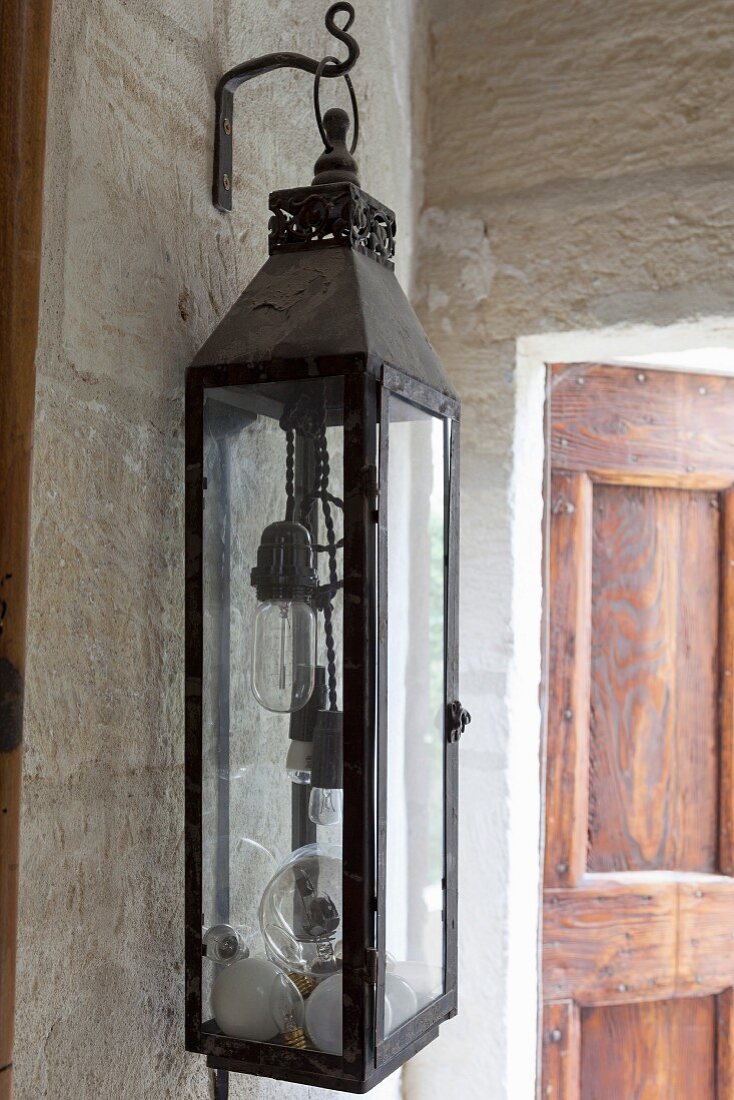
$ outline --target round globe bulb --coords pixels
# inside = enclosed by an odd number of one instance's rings
[[[385,1035],[399,1028],[416,1014],[418,1010],[418,1000],[415,992],[406,980],[394,973],[385,973]]]
[[[282,971],[268,959],[251,957],[238,960],[221,971],[214,980],[211,993],[211,1007],[216,1022],[221,1031],[228,1036],[253,1041],[266,1042],[302,1026],[304,1013],[302,998],[296,987]]]
[[[335,972],[339,966],[335,946],[341,935],[342,873],[341,848],[315,843],[296,850],[282,865],[265,888],[259,910],[260,927],[268,957],[286,970],[323,977]]]
[[[336,973],[319,984],[306,1001],[305,1022],[306,1031],[313,1045],[320,1051],[331,1054],[342,1054],[342,1026],[343,998],[342,977],[341,973]]]

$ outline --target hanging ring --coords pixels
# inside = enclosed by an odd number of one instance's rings
[[[327,56],[320,61],[317,67],[314,80],[314,109],[319,132],[327,152],[331,151],[333,147],[326,134],[323,123],[320,105],[320,98],[319,91],[321,78],[327,63],[339,64],[338,59],[332,56]],[[358,142],[359,132],[359,114],[356,96],[350,75],[346,72],[342,74],[348,88],[352,107],[354,131],[349,154],[354,154]]]

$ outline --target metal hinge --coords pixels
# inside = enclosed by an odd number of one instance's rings
[[[466,727],[471,721],[471,715],[457,699],[448,705],[447,740],[451,743],[457,743],[460,739]]]
[[[365,953],[366,957],[366,978],[367,984],[376,985],[378,978],[378,953],[376,949],[372,948],[367,948]]]
[[[371,504],[373,509],[373,520],[377,523],[379,511],[379,484],[377,467],[373,465],[369,465],[362,468],[362,490],[363,494]]]

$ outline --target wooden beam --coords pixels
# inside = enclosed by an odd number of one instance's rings
[[[734,875],[734,494],[731,490],[721,495],[721,540],[720,601],[721,613],[719,633],[719,707],[720,763],[719,798],[720,803],[719,869],[723,874]]]
[[[585,472],[595,480],[677,487],[723,489],[731,485],[731,456],[734,443],[734,406],[729,398],[732,380],[726,377],[624,367],[579,364],[552,366],[551,375],[553,420],[550,440],[552,468]]]
[[[588,819],[591,585],[592,484],[586,475],[559,471],[552,474],[550,506],[550,589],[553,601],[550,610],[550,683],[548,689],[547,733],[545,886],[567,887],[581,880],[586,867]]]
[[[717,1089],[716,1094],[717,1100],[734,1100],[734,1003],[733,998],[734,992],[730,987],[717,998],[717,1041],[716,1046],[717,1058],[716,1073]]]
[[[573,888],[545,890],[543,921],[543,990],[547,1000],[573,1000],[581,1005],[621,1004],[648,999],[656,1000],[674,996],[676,988],[675,953],[677,891],[675,882],[619,882],[605,876],[593,876],[597,881],[580,883]]]
[[[544,1005],[543,1013],[542,1062],[542,1100],[580,1100],[580,1060],[581,1038],[579,1007],[570,1001]]]
[[[0,7],[0,840],[0,1100],[10,1100],[12,1087],[19,834],[31,462],[35,391],[35,366],[40,268],[44,156],[51,13],[51,0],[4,0]]]
[[[734,985],[734,879],[716,875],[679,872],[589,874],[576,887],[544,891],[543,938],[543,987],[549,1001],[572,1000],[582,1006],[612,1005],[682,997],[718,995]]]

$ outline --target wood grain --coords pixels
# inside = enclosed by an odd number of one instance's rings
[[[717,1100],[734,1100],[734,991],[730,988],[723,992],[717,999],[717,1016],[716,1020],[717,1032],[716,1093]]]
[[[4,0],[0,11],[0,273],[0,563],[0,1100],[9,1100],[12,1092],[12,1055],[14,1024],[19,825],[22,747],[22,718],[25,648],[31,460],[35,383],[35,354],[37,330],[46,109],[52,0]]]
[[[560,1100],[734,1100],[734,552],[734,379],[581,365],[551,368],[549,420],[551,487],[547,500],[549,586],[546,855],[543,919],[543,1081]],[[549,1021],[571,1021],[578,1067],[569,1077],[561,1057],[567,1031],[556,1026],[557,1046],[549,1039]],[[570,851],[565,877],[558,870]]]
[[[734,875],[734,492],[729,491],[721,495],[721,538],[719,672],[719,716],[720,773],[719,808],[720,824],[719,847],[719,869],[723,874]]]
[[[545,891],[543,917],[543,989],[546,1000],[572,1000],[581,1005],[615,1004],[644,999],[658,999],[674,996],[676,981],[676,924],[677,888],[675,883],[618,883],[600,876],[598,881],[569,888]]]
[[[719,502],[716,493],[595,485],[593,517],[589,850],[588,867],[593,871],[656,869],[715,870],[718,844],[718,733],[717,726],[719,575]]]
[[[580,1100],[580,1043],[581,1039],[579,1009],[572,1001],[545,1005],[543,1011],[542,1064],[541,1071],[542,1075],[541,1096],[546,1100]]]
[[[579,880],[585,871],[588,809],[588,750],[590,663],[591,555],[591,483],[585,476],[560,473],[551,477],[550,538],[550,581],[553,594],[549,621],[551,674],[548,692],[546,797],[547,834],[545,856],[545,883],[549,886],[566,885]]]
[[[713,875],[662,872],[657,874],[590,875],[574,887],[545,891],[543,922],[543,995],[550,1000],[571,999],[582,1005],[618,1004],[644,1000],[717,994],[734,984],[734,879]]]
[[[553,468],[580,471],[601,479],[649,479],[659,484],[692,486],[704,484],[718,489],[732,484],[732,455],[734,451],[734,380],[725,377],[599,365],[554,365],[551,375],[551,460]]]
[[[581,1072],[581,1096],[587,1100],[714,1100],[716,1084],[716,1007],[714,998],[707,997],[585,1009],[582,1013]]]
[[[678,889],[677,991],[682,995],[699,995],[703,993],[717,993],[734,984],[734,879],[714,877],[696,882],[679,882]]]

